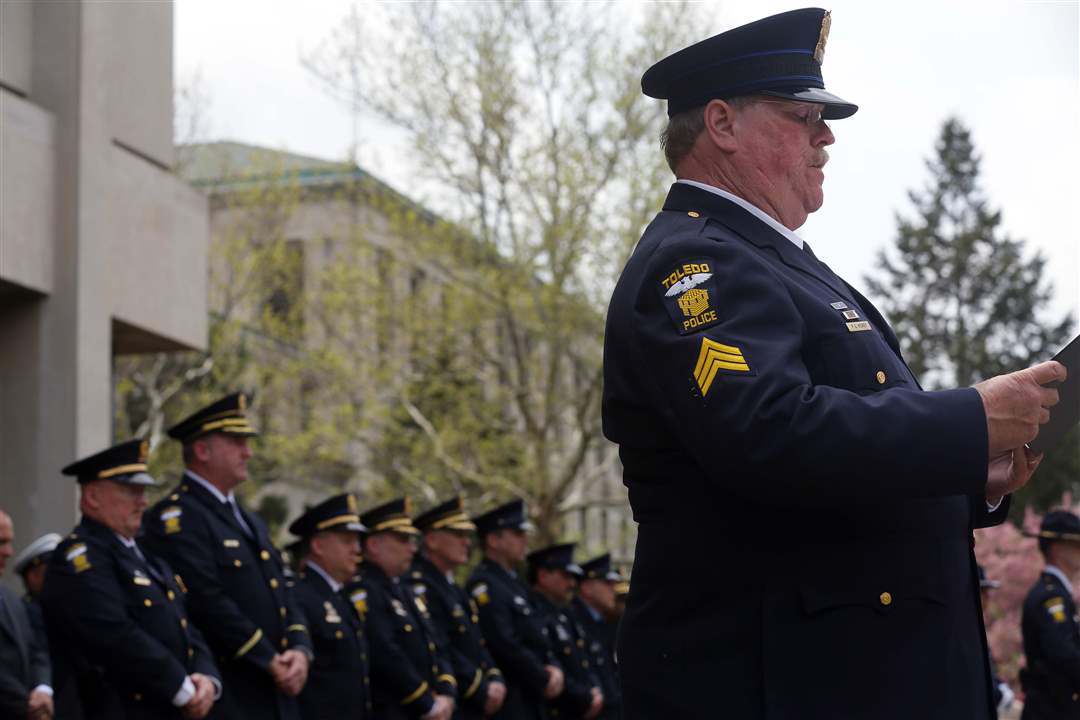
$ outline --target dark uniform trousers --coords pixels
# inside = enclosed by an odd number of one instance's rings
[[[409,584],[416,597],[421,598],[429,610],[437,645],[447,649],[457,683],[459,699],[453,716],[459,720],[480,720],[484,718],[483,710],[491,682],[503,682],[501,671],[496,667],[480,632],[477,606],[464,589],[452,582],[425,557],[418,557],[409,576]]]
[[[558,666],[548,638],[547,628],[531,602],[528,591],[514,575],[496,563],[485,558],[475,569],[467,584],[469,594],[476,603],[479,611],[479,625],[495,663],[502,671],[507,684],[507,695],[501,710],[493,717],[503,720],[547,720],[548,714],[543,692],[547,684],[547,674],[543,666],[550,664]]]
[[[544,623],[552,650],[559,659],[565,678],[564,689],[560,696],[549,702],[549,713],[552,718],[568,718],[575,720],[582,718],[589,708],[592,699],[591,688],[600,688],[600,683],[594,672],[590,659],[590,651],[584,631],[576,621],[569,607],[559,607],[538,592],[532,592],[532,601]]]
[[[457,687],[450,661],[443,648],[438,647],[426,606],[422,600],[417,601],[410,589],[388,576],[376,565],[364,563],[361,569],[361,584],[366,592],[366,615],[365,622],[372,659],[371,663],[374,715],[377,720],[402,720],[421,717],[431,710],[436,694],[457,698]]]
[[[142,521],[147,544],[175,567],[190,588],[189,601],[193,620],[202,628],[223,672],[225,691],[210,717],[294,720],[299,717],[296,700],[279,692],[268,669],[275,654],[291,648],[312,651],[305,618],[287,584],[280,555],[270,540],[265,523],[253,514],[241,511],[251,535],[240,525],[229,506],[216,498],[198,482],[185,476],[176,491],[150,509]]]
[[[809,253],[732,201],[698,188],[676,183],[623,270],[610,303],[605,340],[603,420],[605,435],[619,445],[630,502],[639,530],[631,586],[617,649],[626,720],[714,718],[721,698],[728,717],[809,720],[990,718],[992,693],[973,552],[972,529],[1004,520],[1008,500],[991,516],[984,501],[988,448],[985,414],[975,389],[923,392],[900,355],[897,338],[873,305]],[[723,571],[702,577],[698,551],[707,553]]]
[[[590,664],[604,697],[604,705],[599,718],[606,720],[618,720],[621,716],[621,692],[619,686],[611,631],[612,625],[603,618],[594,616],[591,610],[581,598],[575,597],[571,604],[571,611],[578,625],[584,632],[589,654]]]
[[[167,564],[141,548],[142,557],[124,545],[108,527],[85,517],[54,551],[47,573],[41,601],[48,631],[54,667],[54,686],[57,718],[78,718],[107,720],[181,718],[182,712],[171,703],[187,675],[198,673],[220,679],[220,674],[198,629],[188,620],[186,586]]]
[[[1062,720],[1080,717],[1080,624],[1072,594],[1054,574],[1043,572],[1026,596],[1022,613],[1022,628],[1026,667],[1020,674],[1025,696],[1022,720]]]
[[[296,583],[295,593],[308,624],[314,648],[315,657],[304,688],[299,697],[302,720],[337,720],[342,717],[351,720],[364,720],[372,716],[368,647],[360,618],[341,592],[336,592],[322,576],[310,569],[302,573]]]

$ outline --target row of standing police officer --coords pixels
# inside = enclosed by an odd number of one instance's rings
[[[244,510],[232,491],[247,478],[248,438],[256,434],[246,415],[247,396],[237,392],[195,413],[167,431],[182,444],[185,472],[175,490],[148,510],[145,490],[156,483],[147,472],[147,442],[133,439],[63,468],[79,481],[81,521],[53,551],[40,599],[53,662],[57,718],[427,718],[476,718],[619,717],[619,693],[608,617],[619,578],[604,555],[579,568],[572,560],[573,545],[556,545],[528,555],[530,590],[513,571],[527,549],[525,505],[515,500],[470,521],[457,497],[411,519],[408,498],[400,498],[360,514],[352,494],[334,496],[312,508],[292,524],[299,573],[292,575],[261,518]],[[485,557],[464,589],[456,585],[452,571],[466,563],[473,532],[479,536]],[[572,587],[580,576],[583,593],[572,602]]]

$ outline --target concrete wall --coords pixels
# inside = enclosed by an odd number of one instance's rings
[[[207,202],[172,173],[172,6],[168,3],[32,2],[4,0],[0,5],[0,304],[0,507],[14,516],[17,549],[46,531],[66,532],[76,520],[76,483],[58,473],[64,464],[121,440],[112,436],[111,385],[113,354],[202,347],[206,339],[206,258],[208,219]]]

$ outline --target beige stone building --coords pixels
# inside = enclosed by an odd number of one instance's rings
[[[206,199],[175,175],[173,141],[173,6],[167,2],[44,2],[0,1],[0,449],[0,505],[15,518],[18,549],[44,531],[66,531],[76,519],[75,483],[58,472],[67,462],[125,438],[112,438],[112,369],[114,358],[122,354],[204,348],[207,333],[206,270],[208,215]]]

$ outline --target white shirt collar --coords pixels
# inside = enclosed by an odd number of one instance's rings
[[[696,181],[680,178],[675,182],[692,186],[710,192],[726,199],[740,206],[785,237],[800,249],[803,249],[804,241],[792,231],[781,224],[762,210],[742,198],[720,188]]]
[[[1047,564],[1044,570],[1044,572],[1048,573],[1056,577],[1062,582],[1071,596],[1073,593],[1073,589],[1070,581],[1063,571],[1053,565]]]
[[[314,561],[307,559],[304,565],[306,569],[314,570],[318,574],[328,583],[334,592],[339,592],[344,585],[334,579]]]
[[[233,500],[234,495],[232,491],[226,495],[208,481],[196,473],[189,469],[185,469],[185,474],[200,484],[222,503],[227,503]]]
[[[137,546],[136,542],[134,538],[127,538],[123,536],[118,533],[114,533],[115,537],[126,547],[130,549],[135,549]]]

